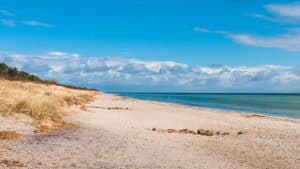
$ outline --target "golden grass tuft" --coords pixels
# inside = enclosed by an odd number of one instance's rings
[[[12,168],[21,168],[26,166],[22,163],[18,161],[13,160],[9,160],[5,159],[5,160],[0,161],[0,164],[3,164],[7,166],[5,167]]]
[[[87,103],[93,100],[97,93],[96,91],[72,89],[61,86],[54,85],[48,84],[42,84],[31,82],[26,82],[12,81],[0,79],[0,115],[5,116],[10,116],[18,114],[22,114],[30,116],[34,120],[34,124],[38,131],[46,131],[48,126],[58,127],[69,126],[63,120],[63,109],[69,106],[76,105],[82,106]]]
[[[21,134],[18,133],[14,131],[0,131],[0,140],[16,140],[20,138],[21,138]]]
[[[36,125],[34,132],[35,133],[43,133],[48,131],[51,129],[46,125]]]

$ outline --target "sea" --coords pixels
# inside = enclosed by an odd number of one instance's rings
[[[201,107],[215,109],[227,110],[239,112],[246,112],[262,114],[287,117],[300,119],[300,94],[275,94],[267,93],[269,94],[247,93],[114,93],[116,94],[128,97],[145,100],[150,100],[163,102],[180,104],[190,106],[197,107]]]

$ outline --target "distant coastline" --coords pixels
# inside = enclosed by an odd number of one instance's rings
[[[159,93],[143,92],[113,92],[116,94],[133,98],[137,99],[157,101],[161,102],[172,103],[188,106],[230,111],[237,112],[243,112],[267,115],[280,117],[284,117],[300,119],[300,100],[300,93],[179,93],[163,92]]]

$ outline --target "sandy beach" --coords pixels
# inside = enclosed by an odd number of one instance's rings
[[[229,169],[237,168],[282,169],[300,169],[300,121],[296,119],[274,117],[232,112],[202,108],[195,108],[172,104],[138,100],[102,93],[97,95],[95,100],[85,106],[85,111],[77,107],[69,108],[65,116],[65,120],[77,124],[80,128],[68,129],[58,129],[47,133],[33,134],[29,119],[23,118],[10,118],[0,117],[1,124],[0,129],[8,129],[16,131],[24,135],[20,140],[0,142],[0,168],[19,168],[40,169],[49,168],[53,169],[68,168],[89,168],[93,169],[108,168],[168,168],[172,169],[176,168]],[[215,135],[211,136],[178,132],[183,129],[187,129],[195,132],[199,129],[212,131]]]

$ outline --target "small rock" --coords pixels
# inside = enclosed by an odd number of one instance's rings
[[[197,134],[200,134],[205,133],[205,130],[203,129],[198,129],[197,132]]]
[[[214,131],[210,130],[198,129],[197,132],[197,134],[201,135],[212,136],[215,134]]]
[[[169,133],[175,133],[178,132],[174,129],[167,129],[166,131]]]
[[[186,133],[190,130],[186,129],[182,129],[178,131],[181,133]]]
[[[180,132],[178,133],[189,134],[193,134],[193,135],[197,134],[195,131],[187,129],[182,129],[178,131]]]
[[[152,131],[157,131],[157,129],[156,128],[152,128]]]
[[[239,131],[237,134],[240,135],[245,133],[243,131]]]

